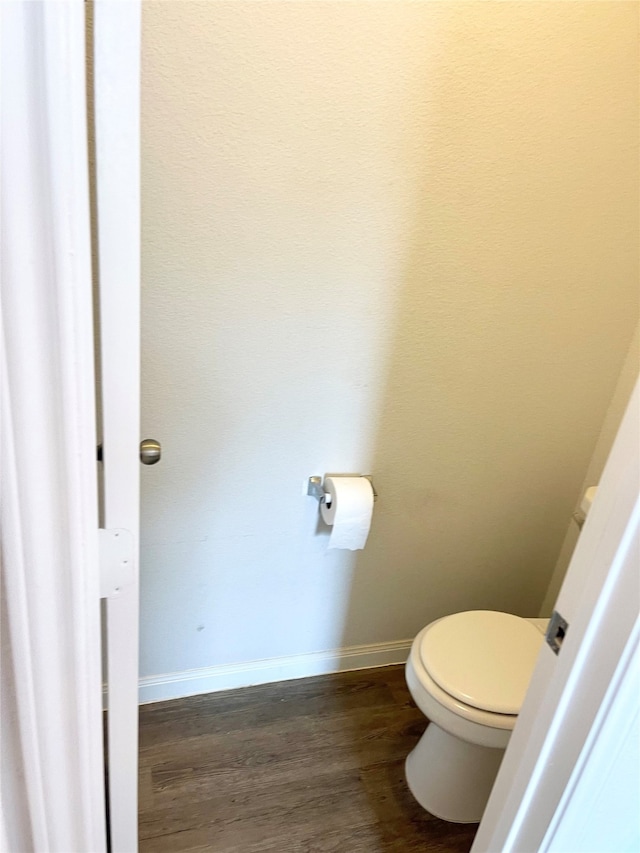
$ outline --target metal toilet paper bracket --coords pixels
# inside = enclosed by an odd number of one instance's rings
[[[331,496],[325,492],[322,484],[323,478],[320,476],[312,476],[308,478],[307,495],[318,499],[320,503],[325,503],[328,507],[331,502]],[[371,475],[343,475],[346,476],[363,476],[371,482],[373,493],[374,501],[376,501],[378,496],[371,478]]]

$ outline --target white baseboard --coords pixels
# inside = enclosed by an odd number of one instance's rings
[[[155,676],[143,677],[139,683],[139,700],[141,704],[286,680],[290,680],[331,673],[404,663],[408,656],[412,640],[402,640],[396,642],[365,645],[299,655],[187,670]]]

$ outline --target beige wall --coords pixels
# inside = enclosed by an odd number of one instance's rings
[[[598,485],[606,462],[640,371],[640,324],[635,330],[613,397],[609,406],[579,493],[576,497],[575,511],[579,510],[583,495],[588,487]],[[578,525],[572,520],[568,526],[556,565],[539,615],[545,617],[551,615],[579,535]]]
[[[493,608],[534,615],[540,607],[638,316],[638,6],[627,3],[237,2],[156,2],[143,8],[143,431],[164,441],[165,459],[143,473],[142,672],[148,674],[403,639],[437,616],[464,608]],[[316,532],[317,505],[301,495],[304,478],[324,471],[372,472],[380,496],[368,548],[359,554],[326,552],[326,531]]]

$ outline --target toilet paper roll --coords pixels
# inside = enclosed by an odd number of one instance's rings
[[[321,513],[323,520],[332,527],[328,548],[359,550],[364,548],[370,530],[374,501],[373,489],[370,481],[364,477],[325,477],[323,490],[331,496],[330,504],[321,503]]]

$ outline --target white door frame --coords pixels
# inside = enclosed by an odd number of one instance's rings
[[[93,49],[98,277],[99,292],[103,484],[102,504],[103,526],[103,594],[106,599],[106,646],[108,729],[108,786],[111,853],[134,853],[137,849],[138,802],[139,565],[140,317],[140,54],[141,0],[95,0]]]
[[[627,689],[634,676],[630,662],[637,650],[640,600],[638,573],[640,562],[640,386],[637,382],[604,470],[594,502],[578,542],[555,607],[570,625],[557,657],[548,645],[543,645],[528,691],[472,849],[472,853],[539,851],[555,849],[553,839],[577,833],[576,809],[570,807],[572,797],[584,794],[585,769],[598,757],[594,748],[597,741],[602,755],[602,738],[609,738],[610,754],[618,747],[617,739],[627,736],[622,728],[604,729],[601,723],[623,694],[630,699],[629,718],[638,713],[638,695]]]

